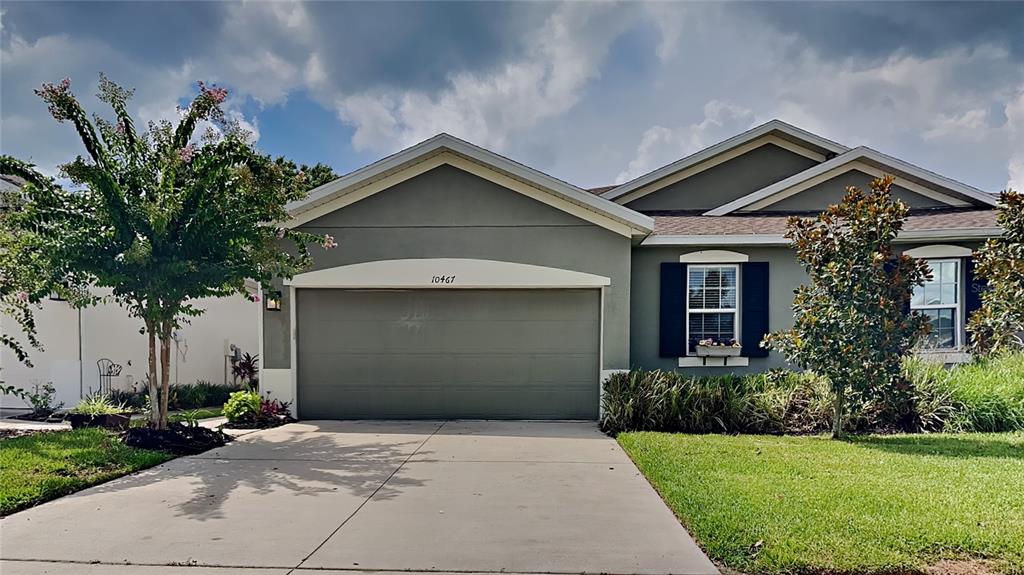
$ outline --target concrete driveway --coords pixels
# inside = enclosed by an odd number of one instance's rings
[[[0,570],[6,575],[47,573],[168,575],[283,574],[373,571],[557,573],[713,574],[718,573],[617,444],[589,423],[491,422],[305,422],[245,435],[224,448],[177,460],[11,516],[0,521]]]

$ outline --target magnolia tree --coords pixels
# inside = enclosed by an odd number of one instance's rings
[[[303,172],[288,176],[276,162],[256,151],[245,132],[226,122],[220,106],[227,96],[226,90],[199,83],[199,94],[180,113],[179,121],[151,123],[145,133],[138,133],[126,107],[132,93],[101,76],[98,97],[113,109],[113,121],[97,117],[90,120],[65,80],[57,84],[45,84],[37,92],[58,122],[71,122],[87,153],[60,167],[62,173],[75,187],[67,190],[35,171],[31,165],[9,157],[0,157],[0,173],[23,177],[25,205],[11,217],[14,229],[31,230],[37,240],[34,249],[55,266],[81,275],[95,286],[112,288],[114,299],[142,322],[149,348],[148,383],[152,409],[150,425],[166,428],[172,337],[174,329],[203,311],[192,304],[194,299],[242,294],[258,301],[259,296],[247,293],[246,279],[266,285],[275,277],[289,277],[309,264],[309,244],[336,245],[332,237],[307,234],[275,225],[288,219],[286,204],[302,198],[307,188]],[[296,245],[291,252],[284,250],[282,240]],[[195,133],[200,125],[208,126],[203,135]]]
[[[839,205],[832,206],[814,219],[790,218],[786,236],[792,243],[799,261],[809,276],[809,284],[800,286],[794,294],[794,328],[767,335],[762,345],[781,351],[788,360],[827,379],[834,394],[832,435],[835,439],[842,434],[845,403],[848,392],[867,396],[892,384],[899,375],[902,359],[927,329],[927,320],[918,313],[906,313],[913,286],[922,285],[928,276],[927,264],[912,257],[893,254],[892,243],[902,228],[908,213],[908,206],[891,196],[892,177],[871,182],[869,193],[850,186]]]
[[[1024,350],[1024,194],[1008,190],[1001,193],[997,219],[1003,230],[1003,237],[990,239],[974,253],[976,275],[989,285],[981,294],[982,307],[971,316],[968,327],[972,337],[972,346],[979,354],[993,354]]]

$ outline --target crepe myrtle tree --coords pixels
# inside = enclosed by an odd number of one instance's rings
[[[872,181],[868,193],[849,186],[841,203],[830,207],[815,218],[789,218],[787,236],[809,278],[809,284],[800,286],[794,293],[794,328],[768,334],[761,345],[781,351],[790,361],[827,379],[834,394],[832,436],[837,439],[842,433],[845,404],[848,392],[868,396],[884,390],[895,383],[900,374],[901,360],[927,330],[927,321],[919,312],[908,313],[908,304],[914,286],[923,285],[930,274],[925,263],[909,256],[894,254],[892,246],[908,215],[908,206],[891,195],[892,177]]]
[[[975,275],[987,283],[987,287],[980,295],[982,307],[970,317],[968,328],[971,334],[971,344],[974,352],[984,355],[1024,350],[1024,194],[1009,189],[1000,194],[997,220],[1003,231],[1002,237],[990,239],[974,253]]]
[[[0,347],[8,349],[18,361],[32,368],[30,354],[32,349],[43,349],[37,336],[33,310],[40,302],[54,292],[74,305],[86,304],[88,293],[76,288],[79,283],[73,274],[53,265],[45,257],[45,253],[38,248],[38,238],[31,230],[17,229],[15,224],[17,215],[26,203],[20,179],[11,191],[0,191],[0,315],[5,319],[0,330]],[[5,385],[0,371],[0,393],[16,395],[25,398],[30,395],[27,390],[11,385]]]
[[[226,121],[220,106],[227,96],[226,89],[198,84],[198,94],[180,113],[179,120],[150,123],[146,132],[138,133],[126,107],[132,93],[100,75],[98,98],[112,107],[114,119],[89,118],[71,90],[70,81],[43,85],[37,92],[58,122],[71,122],[87,153],[60,167],[62,175],[73,184],[68,190],[39,174],[31,165],[9,157],[0,157],[0,172],[24,178],[25,206],[13,216],[15,227],[34,231],[46,260],[82,275],[94,286],[111,288],[113,299],[142,321],[149,348],[148,384],[151,403],[150,426],[166,428],[172,332],[183,323],[203,312],[192,304],[194,299],[242,294],[257,302],[260,295],[247,293],[246,279],[267,286],[274,277],[290,277],[310,263],[309,245],[337,246],[333,238],[295,231],[275,224],[289,219],[285,205],[305,196],[304,173],[288,177],[272,159],[257,152],[244,131]],[[208,126],[202,136],[195,134],[201,125]],[[283,249],[292,242],[295,250]]]

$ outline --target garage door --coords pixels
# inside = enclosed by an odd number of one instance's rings
[[[298,416],[305,419],[392,418],[595,419],[598,412],[599,342],[599,290],[371,290],[301,289],[297,291]]]

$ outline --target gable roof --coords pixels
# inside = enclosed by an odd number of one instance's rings
[[[655,228],[653,219],[582,189],[485,149],[445,133],[433,137],[359,169],[310,191],[306,198],[286,206],[291,218],[286,226],[295,227],[407,179],[402,173],[416,174],[441,164],[449,164],[504,184],[566,211],[599,225],[625,235],[645,236]],[[381,187],[372,185],[390,178],[395,181]]]
[[[683,170],[697,166],[702,163],[768,136],[773,136],[784,142],[790,143],[820,155],[819,160],[825,160],[832,155],[846,153],[849,148],[778,120],[773,120],[709,147],[606,191],[601,194],[606,199],[615,200]]]
[[[876,170],[899,177],[915,191],[955,206],[995,206],[999,203],[996,197],[976,188],[956,181],[869,148],[863,146],[848,151],[818,165],[704,213],[705,216],[723,216],[739,210],[756,209],[787,197],[787,192],[796,189],[802,191],[801,187],[818,183],[816,179],[831,179],[830,175],[845,169],[863,168],[869,171]]]

